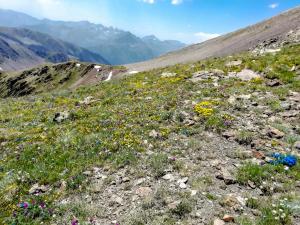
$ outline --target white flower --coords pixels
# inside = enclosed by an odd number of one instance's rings
[[[281,216],[281,218],[285,218],[286,216],[286,214],[284,212]]]
[[[277,211],[276,210],[272,210],[273,215],[277,214]]]

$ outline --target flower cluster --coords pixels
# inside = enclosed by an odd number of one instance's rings
[[[214,112],[213,106],[214,106],[213,102],[209,101],[204,101],[202,102],[201,102],[195,105],[195,109],[196,113],[205,117],[207,117],[211,116]]]

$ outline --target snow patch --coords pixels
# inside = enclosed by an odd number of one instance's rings
[[[112,71],[110,72],[108,78],[104,81],[110,81],[112,77],[113,73]]]
[[[135,74],[139,73],[139,71],[130,71],[129,74]]]

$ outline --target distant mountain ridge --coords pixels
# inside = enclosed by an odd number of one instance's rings
[[[9,10],[0,10],[0,25],[14,27],[25,27],[25,28],[47,34],[59,39],[66,41],[78,46],[85,48],[102,56],[112,64],[124,64],[148,60],[166,53],[172,51],[180,49],[186,46],[186,45],[178,41],[174,41],[170,40],[166,41],[162,41],[155,37],[155,39],[143,38],[138,37],[127,31],[125,31],[111,27],[106,27],[100,24],[94,24],[87,21],[74,22],[54,21],[46,19],[40,20],[32,17],[25,14]],[[14,19],[16,18],[22,18],[20,19]]]
[[[191,45],[179,50],[161,56],[148,61],[127,65],[127,69],[134,71],[143,71],[170,66],[181,63],[190,63],[212,57],[221,57],[246,51],[252,50],[261,45],[268,45],[268,43],[279,42],[287,44],[291,42],[289,36],[293,35],[297,36],[292,42],[299,43],[298,38],[300,38],[300,5],[271,18],[258,23],[218,37],[198,44]]]
[[[105,64],[109,64],[109,62],[101,56],[97,54],[63,41],[57,40],[46,34],[41,33],[22,28],[14,28],[0,27],[0,67],[4,70],[20,70],[28,68],[47,62],[57,63],[72,60],[77,60],[81,61],[102,63]]]

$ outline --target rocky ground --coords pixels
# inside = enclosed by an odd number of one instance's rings
[[[284,46],[279,52],[256,54],[252,52],[223,58],[210,59],[193,64],[179,65],[137,74],[123,79],[104,83],[94,87],[84,87],[72,92],[51,93],[14,99],[10,98],[0,101],[1,182],[0,192],[5,197],[0,202],[4,211],[0,214],[2,223],[27,224],[110,224],[114,225],[203,224],[279,225],[300,223],[300,163],[300,88],[299,45]],[[294,156],[297,161],[295,165],[271,164],[273,153]]]

